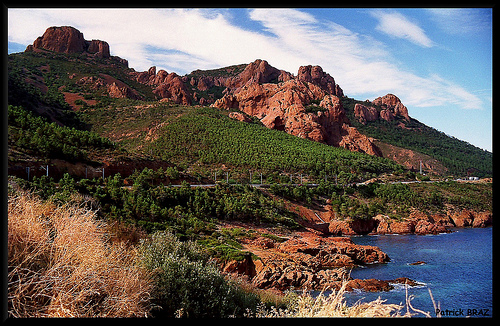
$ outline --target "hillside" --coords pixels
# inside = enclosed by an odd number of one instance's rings
[[[394,116],[388,119],[381,118],[383,109],[377,102],[358,101],[350,98],[344,97],[342,101],[352,125],[362,133],[374,138],[390,146],[380,143],[379,148],[383,149],[384,157],[394,158],[397,162],[415,170],[420,169],[418,164],[421,160],[424,170],[436,172],[441,175],[451,175],[464,176],[468,175],[481,176],[491,176],[493,172],[492,153],[478,148],[464,141],[457,139],[426,125],[411,117]],[[417,153],[415,158],[398,160],[396,157],[400,151],[399,147]],[[377,112],[371,116],[367,115],[367,111]]]

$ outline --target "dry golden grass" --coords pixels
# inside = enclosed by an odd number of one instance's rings
[[[277,309],[273,308],[269,310],[263,307],[257,311],[256,317],[286,318],[295,317],[401,317],[400,312],[403,306],[394,304],[387,304],[379,298],[373,301],[365,303],[358,302],[351,306],[347,305],[344,298],[345,289],[347,282],[346,280],[338,291],[332,291],[328,296],[322,293],[315,298],[305,293],[299,296],[294,308],[290,310],[286,309]]]
[[[135,253],[132,247],[127,249],[122,245],[108,243],[104,224],[96,220],[93,212],[74,205],[57,206],[49,202],[45,202],[27,193],[19,193],[8,198],[8,308],[9,316],[16,317],[143,317],[148,315],[150,284],[148,275],[135,262]]]
[[[344,281],[341,287],[338,291],[332,291],[328,296],[322,293],[315,298],[308,294],[304,293],[298,297],[292,309],[277,309],[275,308],[267,309],[262,305],[254,316],[259,317],[283,318],[298,317],[354,317],[358,318],[369,317],[411,317],[421,313],[426,317],[431,317],[430,313],[414,308],[411,304],[412,296],[408,296],[408,288],[406,288],[406,305],[389,304],[385,303],[380,297],[370,302],[363,302],[359,301],[353,305],[349,306],[346,304],[344,296],[346,286],[348,282]],[[406,312],[402,315],[402,309],[406,306]],[[253,317],[251,313],[249,317]]]

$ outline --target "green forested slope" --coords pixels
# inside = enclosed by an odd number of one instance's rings
[[[393,121],[389,122],[381,119],[374,121],[368,122],[364,125],[357,121],[354,115],[354,107],[356,103],[367,104],[364,102],[355,100],[350,98],[344,97],[342,103],[351,122],[360,132],[370,137],[376,138],[383,142],[420,152],[428,155],[438,160],[448,169],[448,173],[453,175],[462,176],[469,174],[482,177],[487,176],[492,176],[493,170],[492,153],[481,149],[466,142],[450,136],[424,124],[413,118],[408,121],[398,117]],[[397,125],[403,123],[405,127],[404,129]]]
[[[211,108],[196,108],[173,120],[160,129],[158,138],[150,146],[152,152],[163,159],[191,164],[196,162],[204,164],[227,164],[237,167],[245,167],[269,171],[303,172],[317,176],[328,174],[350,174],[355,175],[359,178],[365,178],[385,172],[403,171],[403,168],[390,160],[359,153],[351,152],[342,148],[337,148],[316,142],[299,138],[277,130],[271,130],[259,124],[252,124],[233,120],[228,117],[226,112]]]

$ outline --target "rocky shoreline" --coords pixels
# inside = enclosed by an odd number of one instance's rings
[[[343,221],[339,220],[333,220],[328,223],[328,232],[323,225],[318,229],[322,229],[325,234],[337,235],[394,234],[416,234],[420,235],[435,234],[450,232],[449,228],[458,227],[487,227],[492,225],[492,213],[488,211],[480,212],[465,209],[460,211],[447,211],[446,214],[441,213],[429,214],[419,211],[415,211],[411,213],[408,219],[400,221],[391,219],[387,216],[383,215],[378,215],[370,219],[362,220]]]
[[[348,280],[346,291],[361,290],[375,292],[392,290],[395,284],[407,284],[411,286],[420,285],[413,280],[403,277],[392,280],[368,279],[364,280],[350,278],[350,269],[358,265],[363,265],[387,263],[390,259],[388,255],[375,246],[356,245],[349,237],[326,237],[307,231],[296,234],[284,242],[278,243],[268,238],[264,237],[246,241],[244,245],[248,253],[242,261],[233,260],[226,263],[223,268],[224,273],[235,273],[245,278],[259,289],[272,289],[280,291],[296,289],[323,291],[328,290],[338,290],[344,280]],[[254,259],[250,253],[258,255],[259,259]]]
[[[343,221],[333,220],[328,223],[328,228],[322,227],[323,232],[316,228],[306,227],[306,231],[294,232],[288,236],[286,241],[280,242],[262,236],[255,239],[245,239],[242,244],[248,253],[242,261],[233,260],[224,264],[223,269],[225,273],[237,274],[261,289],[272,289],[280,291],[292,290],[310,290],[321,291],[339,289],[343,281],[348,280],[346,291],[361,290],[370,292],[389,291],[395,288],[395,284],[406,284],[410,286],[420,286],[418,282],[403,276],[393,280],[363,279],[353,279],[350,275],[350,271],[353,267],[374,264],[383,264],[390,261],[390,257],[376,246],[356,245],[349,236],[364,234],[415,234],[422,235],[449,232],[451,227],[487,227],[492,225],[492,213],[463,210],[455,213],[428,215],[424,213],[413,213],[408,220],[400,221],[391,220],[384,216],[380,215],[368,220]],[[407,263],[418,266],[426,262],[409,262]]]

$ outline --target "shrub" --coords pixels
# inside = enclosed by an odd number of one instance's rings
[[[153,303],[161,309],[155,312],[157,316],[168,317],[182,316],[187,317],[217,317],[242,316],[247,308],[254,310],[259,302],[258,295],[246,292],[232,281],[225,279],[216,267],[193,241],[181,242],[172,234],[167,232],[157,232],[152,235],[150,240],[143,241],[140,247],[141,260],[144,266],[153,273],[155,287],[152,296]]]

